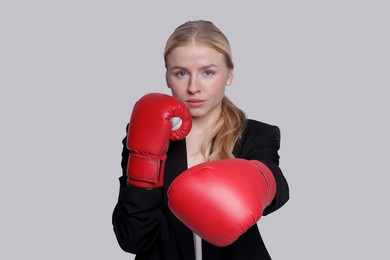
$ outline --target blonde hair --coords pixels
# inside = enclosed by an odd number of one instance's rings
[[[241,136],[246,124],[246,114],[225,96],[222,101],[221,113],[214,126],[201,147],[201,153],[209,161],[231,158],[234,158],[233,151],[234,146]],[[196,21],[189,21],[177,27],[168,39],[166,43],[164,54],[165,67],[167,68],[167,57],[174,48],[193,42],[201,43],[214,49],[224,55],[226,66],[230,69],[234,69],[229,41],[219,28],[217,28],[212,22],[201,20]],[[206,153],[210,147],[210,153],[206,157]]]

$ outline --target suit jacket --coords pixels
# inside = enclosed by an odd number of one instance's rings
[[[195,259],[193,233],[173,215],[168,207],[167,190],[173,180],[187,168],[186,145],[185,140],[170,142],[165,169],[164,186],[160,189],[146,189],[128,185],[126,173],[129,152],[126,147],[126,137],[123,141],[124,146],[122,154],[122,175],[120,179],[120,188],[118,201],[113,212],[112,220],[114,232],[120,246],[124,251],[135,254],[137,259]],[[235,146],[233,153],[236,158],[253,159],[261,161],[268,166],[274,175],[277,186],[277,193],[271,205],[265,209],[263,215],[267,215],[276,210],[286,203],[289,198],[289,188],[285,178],[279,166],[279,157],[278,152],[280,145],[280,132],[278,127],[249,119],[241,139]],[[257,225],[254,225],[236,241],[227,247],[216,247],[202,240],[202,259],[271,259],[260,235]]]

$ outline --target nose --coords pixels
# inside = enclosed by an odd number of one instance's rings
[[[199,82],[196,78],[197,77],[191,76],[189,80],[187,89],[189,93],[193,94],[198,92],[200,91]]]

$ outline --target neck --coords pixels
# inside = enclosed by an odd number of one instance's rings
[[[206,141],[207,135],[212,131],[214,126],[217,119],[211,120],[203,120],[206,118],[193,118],[192,128],[190,132],[186,138],[187,150],[187,154],[188,166],[190,167],[206,160],[201,153],[201,148],[202,144]],[[208,152],[206,150],[206,155]]]
[[[214,126],[216,121],[217,121],[217,118],[196,118],[196,117],[192,119],[192,128],[190,132],[190,135],[195,136],[201,136],[205,137],[211,131]]]
[[[193,126],[190,133],[187,135],[186,139],[187,159],[187,163],[188,167],[191,167],[198,164],[206,161],[207,160],[206,155],[201,153],[201,149],[202,145],[205,141],[210,129],[206,129],[202,127],[198,127],[196,123],[194,128],[194,126]],[[206,150],[206,154],[208,153]]]

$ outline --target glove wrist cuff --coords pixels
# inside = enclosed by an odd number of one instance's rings
[[[266,182],[268,189],[268,195],[267,206],[271,204],[273,200],[276,195],[276,183],[275,178],[272,172],[265,164],[261,162],[256,160],[257,161],[254,161],[257,167],[263,176]]]
[[[166,155],[156,156],[147,156],[138,154],[130,153],[129,157],[127,170],[128,182],[129,183],[136,186],[148,188],[154,188],[163,186],[163,182],[164,176],[163,176],[166,158]]]

